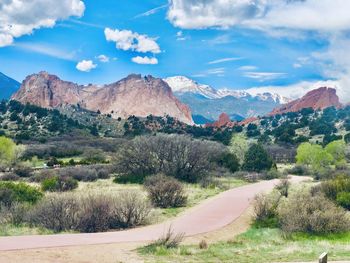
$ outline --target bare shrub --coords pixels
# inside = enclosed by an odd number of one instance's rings
[[[13,173],[7,173],[2,176],[0,178],[1,181],[17,181],[22,180],[20,179],[22,178],[17,175]]]
[[[350,220],[345,210],[337,206],[332,202],[320,194],[314,195],[314,196],[308,191],[299,191],[290,195],[290,197],[280,204],[278,211],[281,227],[283,231],[287,233],[298,232],[303,232],[319,234],[337,233],[349,230],[350,228]]]
[[[84,167],[72,167],[61,169],[59,172],[60,176],[67,177],[71,177],[75,179],[76,180],[86,182],[92,182],[97,180],[98,178],[97,172],[96,169],[94,169],[88,166]]]
[[[207,249],[208,247],[208,245],[206,241],[205,240],[201,240],[201,242],[199,244],[199,249]]]
[[[164,236],[160,238],[156,241],[149,245],[151,246],[164,247],[168,249],[172,248],[176,248],[180,245],[184,238],[184,233],[180,233],[176,234],[174,233],[171,227],[169,227],[167,232]]]
[[[82,199],[79,215],[79,225],[78,227],[79,231],[88,233],[95,232],[100,232],[108,230],[110,227],[110,222],[113,216],[113,208],[116,200],[112,196],[102,195],[90,195]]]
[[[141,136],[124,145],[115,158],[115,162],[118,169],[119,173],[143,177],[149,175],[161,173],[189,182],[195,182],[205,176],[212,167],[214,159],[225,151],[223,146],[213,142],[207,142],[198,140],[194,140],[189,137],[180,135],[158,135],[156,136]]]
[[[79,224],[79,212],[81,204],[77,197],[71,194],[51,194],[38,203],[30,213],[30,223],[50,229],[56,231],[56,232],[68,230],[75,230]]]
[[[281,197],[281,195],[275,192],[272,193],[268,195],[266,194],[261,194],[256,196],[255,198],[254,207],[254,218],[256,226],[261,227],[275,227],[277,223],[277,210]]]
[[[186,206],[187,198],[183,184],[177,180],[173,178],[165,176],[159,173],[158,175],[147,177],[144,183],[144,186],[148,193],[149,197],[151,201],[154,206],[162,208],[177,207]]]
[[[288,179],[282,179],[275,187],[275,188],[282,196],[287,197],[288,197],[290,185],[290,183]]]
[[[152,208],[149,202],[141,195],[135,191],[125,191],[120,193],[116,199],[115,205],[114,205],[112,214],[113,214],[111,225],[112,228],[128,228],[137,226],[142,225],[146,223],[149,217]]]
[[[49,170],[44,170],[37,172],[34,176],[30,177],[30,181],[34,182],[38,182],[39,183],[47,179],[53,178],[54,177],[58,175],[57,171],[55,170],[47,169]]]

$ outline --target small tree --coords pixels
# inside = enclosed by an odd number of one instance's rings
[[[325,151],[330,154],[331,154],[334,159],[334,160],[336,163],[340,163],[345,161],[346,151],[346,145],[344,141],[342,140],[337,140],[339,141],[334,141],[330,143],[325,147]]]
[[[297,152],[297,157],[296,155],[297,163],[297,164],[311,166],[311,167],[314,171],[315,172],[320,172],[322,171],[330,165],[334,160],[333,156],[324,149],[323,150],[322,146],[308,143],[303,143],[298,147]]]
[[[238,159],[240,164],[242,165],[243,164],[245,155],[248,150],[249,146],[248,142],[243,134],[236,134],[232,137],[231,142],[229,148],[230,152],[234,154]]]
[[[11,139],[4,137],[0,137],[0,163],[8,164],[14,160],[16,156],[16,145]]]
[[[259,144],[253,144],[248,150],[246,154],[245,155],[243,167],[244,170],[249,171],[259,172],[265,170],[269,170],[273,167],[274,163],[272,159],[264,148]]]

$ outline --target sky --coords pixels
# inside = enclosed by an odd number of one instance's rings
[[[285,88],[292,92],[316,85],[330,84],[336,86],[342,99],[350,101],[348,89],[350,82],[350,1],[345,0],[117,0],[96,1],[92,0],[0,0],[0,71],[21,82],[26,76],[43,70],[56,75],[63,79],[83,84],[93,83],[102,84],[114,82],[132,73],[148,74],[163,78],[178,75],[183,75],[205,84],[218,88],[242,89],[259,88],[276,90]]]

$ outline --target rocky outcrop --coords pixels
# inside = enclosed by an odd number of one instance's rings
[[[229,115],[228,115],[225,113],[221,113],[218,120],[213,123],[209,123],[204,126],[207,127],[214,127],[218,128],[225,127],[232,127],[236,125],[236,122],[232,122],[230,119]]]
[[[131,75],[117,82],[102,86],[93,85],[83,86],[71,82],[63,81],[56,76],[43,72],[39,72],[41,73],[28,76],[24,81],[19,91],[14,94],[11,98],[24,103],[29,103],[47,108],[55,108],[67,105],[78,105],[83,108],[94,111],[99,111],[105,114],[110,114],[115,118],[119,117],[126,118],[132,115],[141,117],[145,117],[149,115],[160,116],[168,115],[188,124],[193,124],[191,113],[189,108],[178,100],[173,94],[170,87],[161,79],[155,78],[151,76]]]
[[[336,90],[332,88],[323,87],[318,89],[310,91],[306,95],[299,99],[290,102],[284,105],[273,110],[269,115],[274,115],[286,113],[291,112],[295,112],[299,111],[304,108],[312,108],[315,110],[321,110],[333,106],[338,108],[342,106],[336,93]]]

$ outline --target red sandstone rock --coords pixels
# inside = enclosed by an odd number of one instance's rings
[[[74,83],[63,81],[56,76],[43,72],[29,76],[24,80],[19,91],[12,96],[12,99],[17,100],[23,103],[28,103],[47,108],[55,108],[66,105],[79,105],[83,108],[94,111],[99,111],[105,114],[111,113],[114,118],[120,117],[125,118],[132,115],[141,117],[145,117],[151,114],[155,116],[161,116],[168,115],[188,124],[193,124],[191,112],[188,106],[180,102],[173,94],[170,87],[161,79],[155,78],[151,76],[141,77],[141,75],[131,75],[115,83],[102,86],[93,85],[83,86]]]

